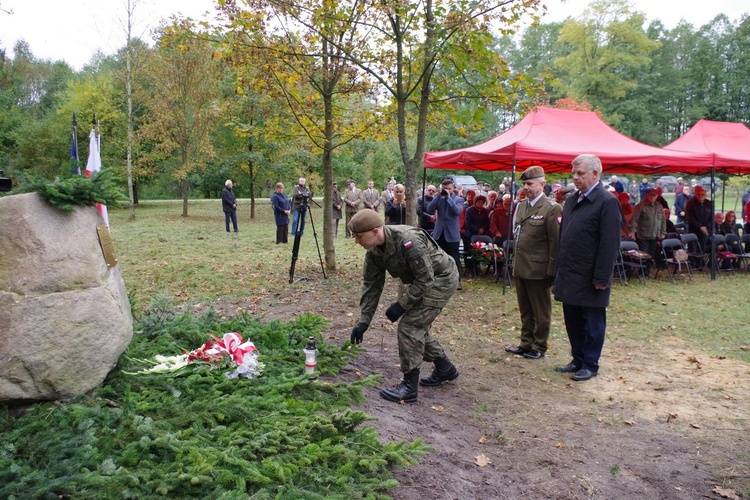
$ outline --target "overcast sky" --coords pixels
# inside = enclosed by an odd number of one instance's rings
[[[0,11],[0,46],[12,56],[12,49],[19,38],[27,41],[33,54],[39,58],[65,61],[79,71],[97,50],[107,54],[112,54],[125,44],[126,0],[0,0],[0,9],[14,11],[11,15]],[[646,14],[647,22],[658,18],[669,28],[673,28],[682,18],[697,27],[708,22],[720,13],[726,13],[732,21],[740,19],[743,13],[750,12],[750,2],[742,0],[631,0],[631,5]],[[213,2],[209,0],[137,0],[135,11],[136,24],[133,35],[150,40],[149,32],[162,19],[178,13],[196,18],[202,18],[204,13],[213,11]],[[588,5],[590,0],[544,0],[548,8],[548,12],[541,22],[561,21],[569,16],[577,17]]]

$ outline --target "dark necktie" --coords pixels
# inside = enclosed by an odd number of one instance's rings
[[[578,199],[577,203],[578,203],[582,202],[585,197],[584,193],[581,193]]]

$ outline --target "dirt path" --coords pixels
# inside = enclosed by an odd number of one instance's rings
[[[606,340],[599,377],[579,384],[553,370],[554,365],[567,363],[569,348],[559,317],[555,319],[548,357],[534,361],[506,354],[502,347],[517,344],[517,317],[507,312],[477,310],[470,286],[436,322],[433,331],[460,370],[460,378],[439,388],[421,388],[417,404],[399,405],[380,399],[378,389],[400,379],[394,327],[379,314],[365,335],[362,352],[339,376],[344,380],[381,373],[383,377],[380,387],[366,389],[367,400],[360,408],[377,419],[371,422],[384,441],[421,440],[433,449],[418,466],[394,471],[400,486],[390,493],[397,499],[585,499],[661,499],[740,498],[750,492],[750,368],[741,362],[711,357],[688,347],[679,338],[666,336],[649,345],[630,345],[615,334]],[[251,313],[286,319],[309,310],[332,321],[324,335],[329,343],[343,344],[357,318],[358,293],[331,293],[312,283],[307,291],[240,304]],[[228,304],[227,313],[238,304]],[[465,321],[478,315],[482,320]]]

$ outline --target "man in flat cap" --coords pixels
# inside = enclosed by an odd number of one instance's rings
[[[381,390],[380,396],[389,401],[413,403],[417,401],[418,383],[430,387],[439,386],[444,382],[456,379],[460,373],[447,357],[441,345],[430,333],[432,323],[449,301],[456,289],[458,281],[458,271],[453,260],[423,229],[400,225],[385,225],[379,214],[372,210],[363,210],[354,215],[349,225],[357,243],[367,250],[363,270],[363,285],[360,303],[361,311],[359,321],[352,330],[350,339],[353,345],[361,343],[376,311],[385,282],[386,271],[392,276],[398,278],[408,287],[405,293],[385,311],[386,316],[392,323],[400,320],[397,331],[400,365],[404,377],[398,385]],[[423,361],[434,362],[434,370],[430,376],[419,379],[420,367]]]
[[[637,204],[635,208],[629,223],[628,232],[629,236],[636,241],[640,250],[655,258],[657,250],[657,243],[666,237],[666,218],[661,204],[657,203],[657,199],[658,193],[656,189],[651,188],[646,191],[646,198]],[[648,277],[653,260],[647,258],[645,273]]]
[[[545,174],[540,166],[532,166],[525,170],[521,177],[525,199],[518,204],[514,218],[515,249],[513,270],[514,280],[521,319],[521,341],[518,347],[506,347],[505,351],[531,359],[539,359],[545,356],[551,324],[551,302],[550,289],[555,280],[558,243],[562,206],[544,196]]]

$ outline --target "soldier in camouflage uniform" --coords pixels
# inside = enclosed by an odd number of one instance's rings
[[[386,226],[376,211],[366,210],[357,213],[351,220],[350,228],[358,244],[367,250],[363,271],[364,279],[360,303],[361,311],[359,321],[351,333],[351,343],[360,344],[376,310],[385,283],[386,271],[408,286],[406,293],[386,309],[386,315],[391,322],[399,321],[397,334],[401,369],[404,374],[403,379],[397,386],[384,389],[379,394],[388,401],[413,403],[417,400],[418,382],[426,386],[438,386],[444,382],[456,379],[459,373],[446,356],[441,345],[430,333],[431,324],[448,302],[456,289],[458,281],[458,272],[453,259],[439,247],[425,230],[402,225]],[[436,364],[431,376],[419,379],[419,370],[423,360]]]

